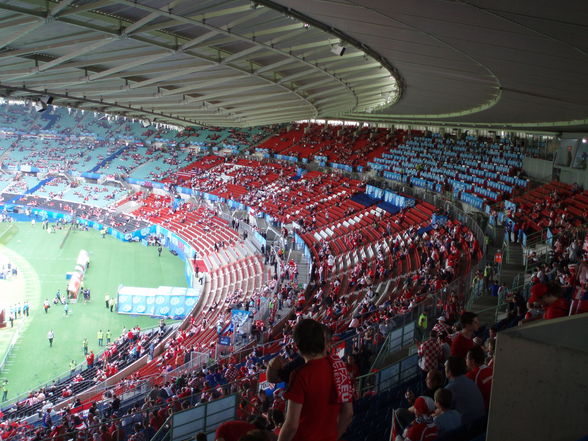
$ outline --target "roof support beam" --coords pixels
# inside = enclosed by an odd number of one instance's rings
[[[29,76],[46,70],[56,66],[76,57],[95,50],[112,42],[114,38],[101,38],[100,40],[88,46],[84,46],[80,48],[49,62],[41,64],[41,65],[31,70],[28,74],[22,75],[18,75],[10,77],[4,78],[5,81],[8,81],[23,77]]]
[[[149,14],[130,25],[125,28],[122,35],[130,35],[140,30],[143,26],[160,17],[162,13],[166,13],[171,12],[172,9],[185,0],[173,0],[165,6],[159,9],[162,12],[152,12]]]
[[[111,68],[104,71],[95,73],[88,76],[88,81],[94,81],[101,78],[108,76],[115,73],[121,72],[125,70],[137,67],[160,59],[169,56],[174,53],[170,51],[168,52],[164,52],[146,57],[141,58],[137,60],[126,63],[121,64],[117,66]]]
[[[222,64],[227,64],[233,62],[246,56],[264,49],[264,48],[260,46],[254,45],[242,51],[233,54],[227,57],[222,60]]]
[[[231,33],[223,29],[215,27],[201,20],[196,20],[189,17],[185,17],[171,13],[165,14],[184,23],[195,25],[199,27],[203,27],[210,30],[215,30],[220,33],[230,36],[237,40],[242,41],[254,42],[255,36],[264,35],[296,28],[300,28],[300,24],[283,26],[278,28],[267,29],[262,32],[240,35]],[[312,69],[317,70],[322,72],[336,82],[341,83],[348,93],[352,95],[354,101],[358,101],[352,89],[346,87],[342,81],[328,72],[315,65],[298,57],[298,62],[303,64]],[[152,12],[164,13],[155,8],[143,4],[137,3],[132,0],[117,0],[117,2],[126,5],[143,9]],[[279,53],[285,55],[294,56],[282,50],[262,43],[255,43],[275,53]]]
[[[46,22],[40,19],[37,19],[30,25],[18,32],[11,35],[6,39],[0,42],[0,49],[4,47],[26,35],[42,26]],[[47,17],[53,17],[65,8],[69,6],[74,0],[62,0],[48,12]],[[2,25],[6,27],[6,24]]]
[[[57,15],[58,13],[72,4],[74,0],[61,0],[57,5],[52,8],[48,15],[49,16],[53,17]]]
[[[216,99],[227,94],[238,93],[239,90],[235,91],[221,92],[217,94],[207,94],[196,97],[186,96],[185,99],[179,100],[175,102],[164,102],[151,104],[157,108],[162,108],[171,107],[179,105],[193,105],[197,103]],[[254,100],[258,100],[264,96],[275,97],[276,93],[271,91],[264,94],[257,94],[254,96],[247,96],[239,95],[239,97],[233,100],[223,100],[222,104],[224,108],[240,102],[250,102]],[[267,87],[267,85],[261,85],[256,87],[259,88]],[[286,102],[292,102],[291,98],[283,101]],[[244,89],[251,90],[251,88],[242,88]],[[136,101],[138,100],[134,99],[132,100]],[[285,94],[286,92],[281,93]]]
[[[64,17],[69,15],[78,14],[88,11],[100,9],[101,8],[115,3],[115,0],[101,0],[79,6],[72,7],[65,11],[54,15],[57,17]]]
[[[180,46],[179,50],[184,51],[213,37],[219,34],[215,31],[210,31],[200,36],[188,41]]]
[[[279,61],[262,67],[253,72],[257,75],[268,71],[275,70],[276,68],[295,63],[297,61],[290,58],[286,58],[284,59]]]
[[[12,33],[6,38],[0,42],[0,49],[5,47],[24,36],[37,29],[42,26],[44,22],[40,20],[34,20],[34,22],[25,27],[26,28],[21,29],[17,32]]]

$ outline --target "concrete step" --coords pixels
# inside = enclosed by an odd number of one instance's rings
[[[275,241],[280,238],[279,237],[274,231],[274,230],[270,228],[271,229],[267,229],[267,240],[270,241]]]
[[[479,319],[481,324],[486,325],[491,325],[495,323],[496,311],[495,309],[498,303],[498,298],[490,295],[485,295],[476,299],[471,308],[472,312],[474,312],[479,315]]]
[[[256,222],[258,227],[259,228],[263,231],[267,229],[268,225],[266,220],[264,219],[266,218],[256,218]]]
[[[138,202],[134,201],[129,201],[116,208],[116,213],[129,214],[138,209],[140,205]]]
[[[508,246],[508,250],[505,250],[508,257],[504,263],[508,264],[517,265],[524,265],[524,252],[520,244],[516,244],[510,243]]]

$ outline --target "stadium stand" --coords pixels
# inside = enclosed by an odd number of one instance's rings
[[[1,109],[3,139],[2,201],[26,212],[38,208],[68,213],[75,220],[94,220],[128,234],[155,224],[173,233],[198,252],[190,258],[205,286],[200,303],[178,328],[123,335],[88,367],[4,409],[2,439],[60,439],[71,432],[78,438],[115,436],[121,439],[150,439],[164,426],[168,416],[236,394],[235,411],[238,419],[263,415],[279,431],[284,410],[283,385],[272,389],[261,379],[274,359],[296,360],[292,331],[303,316],[318,320],[333,332],[332,350],[342,355],[355,385],[355,419],[343,439],[348,441],[388,439],[399,408],[414,406],[420,394],[436,398],[421,379],[459,351],[457,346],[483,348],[483,353],[461,354],[449,370],[450,385],[460,382],[472,387],[465,400],[484,392],[477,373],[492,363],[495,333],[524,321],[586,312],[588,238],[585,233],[588,193],[556,181],[533,189],[521,173],[523,155],[534,152],[521,147],[517,139],[458,138],[412,131],[299,123],[286,127],[239,129],[200,128],[179,133],[141,128],[138,124],[55,108],[50,119],[22,110],[11,112]],[[545,262],[531,262],[524,286],[497,293],[507,312],[499,322],[480,325],[464,313],[471,303],[468,290],[492,292],[491,274],[473,276],[483,265],[485,245],[482,233],[431,203],[400,191],[393,193],[384,187],[390,180],[454,197],[481,210],[503,210],[501,218],[519,225],[526,234],[550,228],[552,251]],[[273,228],[276,246],[258,251],[251,246],[244,231],[260,232],[256,225],[239,227],[237,213],[245,210],[255,222],[262,221]],[[416,354],[371,371],[391,346],[404,355],[416,342],[421,357],[436,350],[430,369],[423,369]],[[470,440],[484,432],[485,416],[457,426],[435,439]],[[313,262],[309,286],[299,284],[299,263],[287,251],[299,251]],[[255,311],[250,332],[231,325],[233,307]],[[82,175],[89,172],[114,179],[120,174],[142,182],[113,186]],[[379,188],[340,172],[368,170],[377,170]],[[79,138],[76,145],[66,150],[64,138],[46,136],[49,130]],[[549,296],[536,286],[558,281],[563,293]],[[232,338],[234,351],[229,354],[218,346],[219,337]],[[312,162],[333,167],[330,171],[307,170],[297,166]],[[381,373],[394,371],[398,378],[383,388]],[[265,156],[261,160],[234,154],[251,149]],[[27,139],[5,128],[29,126]],[[407,325],[412,331],[404,342],[394,342]],[[26,158],[38,148],[46,153],[29,162]],[[467,379],[460,370],[466,362],[473,380]],[[199,153],[186,147],[192,145],[207,149]],[[62,173],[45,177],[54,167]],[[154,144],[169,141],[168,150]],[[465,414],[471,409],[455,404]],[[421,417],[431,425],[434,417]],[[224,148],[233,155],[219,155]],[[146,404],[140,411],[138,399]]]

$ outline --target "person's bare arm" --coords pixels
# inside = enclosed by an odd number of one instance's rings
[[[286,414],[285,421],[281,429],[279,434],[278,441],[291,441],[294,437],[298,429],[299,421],[302,408],[302,404],[298,403],[288,400],[288,405]]]
[[[347,402],[342,404],[340,408],[338,422],[337,421],[338,435],[338,440],[344,434],[347,428],[350,424],[352,420],[353,416],[353,406],[351,402]]]

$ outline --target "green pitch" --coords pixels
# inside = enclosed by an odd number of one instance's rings
[[[30,305],[30,316],[16,319],[12,329],[8,320],[6,328],[0,329],[0,359],[4,357],[12,339],[15,344],[7,359],[0,377],[8,379],[8,400],[12,399],[57,377],[68,373],[70,362],[82,363],[84,359],[82,345],[84,337],[88,338],[90,349],[97,353],[101,352],[96,336],[99,329],[110,329],[114,339],[120,335],[122,329],[138,325],[145,329],[157,325],[158,320],[147,317],[123,315],[111,312],[105,307],[104,294],[115,295],[119,285],[144,287],[171,286],[186,286],[183,260],[166,251],[158,258],[157,248],[144,246],[138,243],[123,243],[109,236],[103,239],[97,231],[71,231],[60,249],[67,230],[58,230],[54,235],[42,230],[41,224],[15,223],[10,229],[8,224],[0,224],[0,260],[7,259],[18,268],[18,277],[0,281],[0,304],[5,307],[28,301]],[[66,273],[74,270],[77,256],[80,249],[85,249],[90,255],[91,262],[83,284],[91,290],[91,302],[85,303],[81,297],[76,304],[70,304],[67,317],[61,304],[54,305],[52,301],[58,289],[64,294],[66,286]],[[53,348],[49,347],[47,336],[50,329],[55,333]],[[44,299],[49,299],[51,306],[46,314],[42,307]]]

